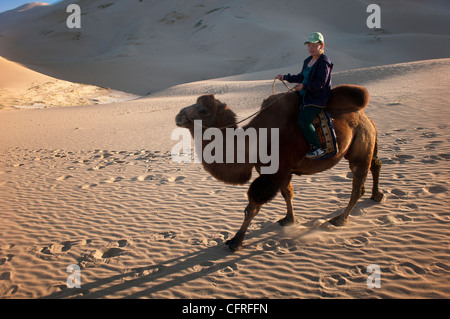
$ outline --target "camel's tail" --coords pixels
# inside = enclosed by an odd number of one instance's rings
[[[339,113],[354,112],[360,110],[364,108],[368,105],[369,101],[369,94],[366,88],[356,85],[349,85],[340,85],[332,89],[329,100],[327,105],[327,109],[332,114],[337,112]]]

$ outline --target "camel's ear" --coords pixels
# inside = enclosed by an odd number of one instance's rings
[[[199,97],[197,101],[198,104],[203,105],[205,106],[211,110],[214,108],[219,113],[227,109],[227,105],[216,99],[214,95],[212,94],[207,94],[209,95],[204,95]]]
[[[221,102],[218,100],[216,100],[217,106],[218,104],[218,109],[217,109],[219,113],[221,112],[229,109],[227,105],[226,104]]]
[[[208,94],[206,95],[201,96],[197,99],[197,103],[205,106],[209,108],[210,107],[214,105],[215,105],[215,98],[213,94]]]

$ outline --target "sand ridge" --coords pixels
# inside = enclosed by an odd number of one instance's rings
[[[450,217],[447,212],[449,187],[448,164],[450,157],[448,118],[440,111],[448,102],[445,85],[410,89],[406,80],[403,90],[389,90],[397,80],[383,74],[400,69],[412,71],[404,73],[412,83],[425,76],[431,68],[449,69],[448,59],[366,70],[373,81],[365,83],[372,95],[367,112],[379,129],[380,157],[383,162],[380,184],[387,198],[381,203],[373,203],[366,194],[357,205],[345,227],[324,231],[317,226],[343,210],[350,196],[351,175],[344,161],[330,171],[293,180],[294,204],[299,223],[285,229],[275,223],[285,212],[284,200],[279,195],[263,208],[250,227],[244,251],[232,254],[226,248],[224,242],[233,236],[242,221],[248,185],[229,186],[214,180],[197,164],[176,164],[171,160],[169,136],[174,124],[159,128],[153,124],[144,127],[155,136],[167,136],[128,144],[118,139],[102,144],[100,136],[84,144],[56,137],[51,142],[10,133],[5,142],[14,136],[23,146],[5,147],[0,158],[2,205],[2,237],[0,274],[2,298],[206,298],[449,298],[448,239]],[[121,140],[131,141],[142,133],[138,119],[144,117],[143,123],[167,123],[181,107],[193,102],[198,92],[188,85],[170,89],[174,96],[145,98],[146,109],[137,101],[78,108],[49,109],[2,113],[3,121],[28,121],[27,114],[45,113],[47,120],[62,113],[97,112],[107,123],[115,108],[124,112],[109,130],[122,130]],[[71,264],[80,265],[83,285],[78,289],[68,289],[66,267]],[[381,289],[368,288],[366,281],[369,264],[379,264],[381,272]],[[245,111],[242,95],[231,90],[217,96]],[[262,87],[246,97],[260,102],[267,94],[267,87]],[[97,129],[85,122],[87,134]],[[218,81],[217,90],[223,90],[223,81]],[[364,71],[356,70],[353,79]],[[245,88],[246,82],[235,82]],[[249,91],[255,82],[249,82]]]
[[[20,108],[33,109],[53,107],[72,106],[112,103],[119,101],[124,101],[138,98],[139,96],[96,86],[70,82],[50,77],[32,70],[21,65],[0,57],[0,72],[2,76],[0,79],[0,109],[7,109]]]
[[[445,0],[435,0],[429,5],[417,0],[386,2],[382,5],[382,29],[367,29],[366,19],[370,15],[366,11],[370,1],[342,0],[337,8],[334,0],[327,0],[306,5],[301,1],[281,0],[275,3],[269,0],[253,0],[240,3],[228,0],[200,1],[194,4],[181,1],[143,1],[111,0],[107,2],[79,0],[82,24],[82,29],[68,29],[65,22],[68,17],[66,11],[67,3],[62,2],[52,6],[39,6],[23,12],[5,12],[0,18],[0,56],[6,57],[46,74],[73,82],[96,85],[143,96],[180,84],[215,78],[289,67],[289,73],[297,69],[307,54],[303,44],[309,33],[320,30],[325,36],[327,54],[331,57],[337,71],[428,59],[447,58],[450,47],[447,31],[450,27],[448,17],[450,10]]]

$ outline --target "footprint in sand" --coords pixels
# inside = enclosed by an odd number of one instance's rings
[[[57,180],[60,181],[68,180],[69,179],[74,177],[70,175],[63,175],[65,176],[58,177]]]
[[[206,238],[192,238],[190,239],[189,239],[188,243],[191,245],[195,245],[206,246],[208,241],[207,240]]]
[[[177,176],[163,177],[163,175],[159,174],[155,174],[157,175],[141,175],[137,177],[132,178],[132,181],[139,181],[141,182],[146,181],[161,180],[159,181],[165,183],[169,182],[171,183],[175,182],[179,182],[185,179],[185,177],[183,176]]]
[[[88,171],[99,170],[100,170],[106,167],[102,165],[98,165],[96,166],[95,166],[91,168],[88,169]]]
[[[92,241],[88,240],[77,240],[73,241],[65,241],[61,243],[55,244],[51,244],[42,248],[40,251],[41,254],[50,255],[59,255],[65,253],[70,250],[73,246],[80,245],[86,245],[90,243]]]
[[[124,250],[120,248],[110,248],[104,251],[100,250],[96,252],[97,259],[101,259],[99,258],[106,259],[116,257],[122,255],[124,252]],[[102,257],[98,257],[100,252],[101,256]]]
[[[1,258],[0,261],[0,265],[3,265],[12,260],[14,256],[13,254],[7,254],[6,257]]]
[[[158,178],[154,175],[140,175],[140,176],[132,178],[133,181],[148,181],[157,179]]]
[[[393,272],[394,272],[405,278],[411,278],[411,276],[414,276],[426,274],[426,271],[421,267],[412,262],[406,261],[392,267]]]
[[[85,184],[78,187],[82,189],[87,189],[92,188],[98,186],[98,184],[93,183],[91,184],[87,183],[89,184]]]
[[[398,224],[404,222],[410,222],[414,220],[406,214],[397,214],[392,216],[390,215],[386,215],[378,218],[379,222],[385,225],[391,225]],[[406,211],[410,211],[411,209],[408,210],[404,209]]]
[[[163,180],[161,181],[174,182],[178,182],[186,178],[183,176],[172,176],[170,177],[161,179]]]
[[[421,137],[426,138],[434,138],[438,136],[438,134],[434,132],[423,132],[421,135]]]
[[[12,295],[16,294],[19,290],[19,286],[17,285],[12,285],[6,292],[5,294],[8,295]]]
[[[71,248],[71,246],[70,242],[63,242],[65,243],[57,244],[52,244],[41,249],[40,253],[48,255],[56,255],[61,254],[67,251]]]
[[[104,247],[92,251],[88,254],[82,254],[83,261],[84,261],[107,260],[111,258],[117,257],[126,254],[126,250],[124,248],[129,246],[129,241],[125,239],[113,242]]]
[[[437,185],[435,186],[431,186],[427,189],[429,193],[433,194],[437,194],[446,193],[448,191],[448,187],[447,187],[443,185]]]
[[[413,220],[413,219],[408,216],[409,215],[403,214],[397,214],[394,216],[397,220],[405,222],[409,222]]]
[[[444,141],[440,141],[440,140],[438,141],[432,141],[428,143],[428,144],[424,146],[424,149],[429,150],[434,150],[440,147],[439,145],[444,143]]]
[[[397,154],[394,156],[399,159],[413,159],[416,157],[412,155]]]
[[[405,203],[407,204],[402,204],[398,205],[398,210],[402,212],[408,212],[415,211],[419,210],[419,206],[417,204],[413,203]],[[408,217],[399,217],[402,216],[406,216],[402,214],[403,215],[396,215],[397,218],[399,218],[404,221],[412,221],[412,219]]]
[[[392,189],[391,192],[392,195],[396,195],[393,197],[399,198],[403,198],[407,196],[408,194],[409,193],[402,191],[404,190],[398,189]]]
[[[276,250],[279,246],[279,242],[271,239],[267,240],[269,241],[264,242],[262,246],[264,251],[271,251]]]
[[[211,270],[215,265],[215,263],[211,261],[204,261],[197,265],[195,265],[192,267],[194,271],[199,272],[199,271],[206,272]]]
[[[438,154],[438,156],[445,160],[449,160],[450,158],[450,154],[446,153],[442,153]]]
[[[231,264],[225,266],[218,272],[223,276],[228,277],[230,278],[236,276],[236,272],[238,271],[238,265],[234,263],[229,263]]]
[[[337,274],[333,274],[320,276],[319,282],[321,287],[327,289],[339,289],[343,286],[347,284],[347,279],[342,275],[338,273]]]
[[[119,182],[125,178],[119,177],[112,177],[104,181],[104,183],[115,183]]]
[[[408,144],[408,143],[413,141],[413,138],[399,138],[397,139],[396,139],[394,143],[395,145],[399,145]]]
[[[9,287],[3,290],[4,291],[3,294],[6,295],[13,295],[17,293],[19,289],[19,286],[17,285],[12,284],[13,280],[13,272],[11,271],[5,271],[1,273],[0,274],[0,280],[1,286],[6,287],[4,286]]]
[[[10,271],[5,271],[7,272],[0,273],[0,280],[11,281],[12,281],[12,272]]]
[[[369,238],[367,238],[371,235],[367,233],[368,234],[365,234],[353,237],[346,241],[346,242],[344,245],[344,246],[354,248],[361,248],[367,246],[369,243]]]
[[[152,233],[149,237],[149,241],[156,241],[161,242],[170,241],[178,236],[178,233],[174,231],[166,231],[168,232],[164,232],[153,234]]]
[[[438,154],[432,155],[427,155],[421,160],[423,163],[430,164],[436,164],[440,161],[445,161],[450,159],[450,154],[446,153],[442,153]]]
[[[421,161],[422,163],[427,164],[437,164],[439,160],[435,159],[436,157],[432,155],[432,156],[427,155],[427,156],[424,157]]]
[[[416,157],[412,155],[400,154],[395,154],[393,158],[391,160],[397,163],[403,164],[407,162],[409,161],[407,160],[413,159]]]

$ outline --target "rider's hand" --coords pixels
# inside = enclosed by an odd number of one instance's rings
[[[280,74],[275,77],[275,78],[279,80],[283,80],[283,76],[284,75]]]
[[[300,91],[304,88],[302,83],[298,84],[293,88],[295,91]]]

